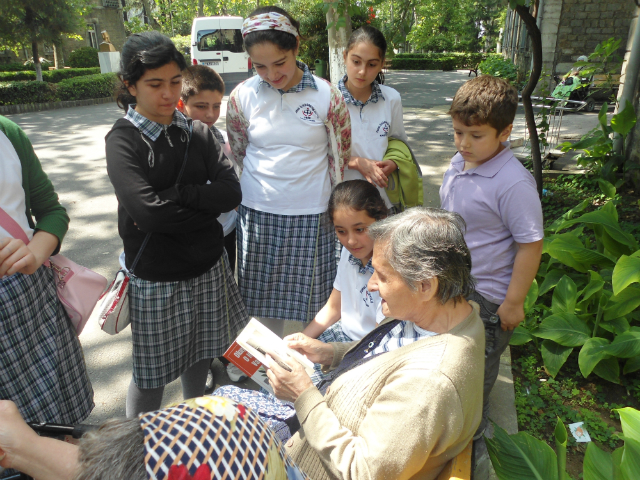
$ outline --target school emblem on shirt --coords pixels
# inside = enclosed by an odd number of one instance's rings
[[[367,286],[365,284],[360,290],[360,294],[362,295],[362,299],[366,307],[368,307],[373,304],[373,299],[371,294],[368,290]]]
[[[390,126],[389,122],[385,121],[382,121],[378,126],[376,130],[376,132],[380,137],[384,137],[388,136],[389,132]]]
[[[299,118],[305,121],[309,121],[314,122],[319,118],[319,116],[315,108],[310,104],[305,103],[301,105],[296,109],[295,113],[298,114]]]

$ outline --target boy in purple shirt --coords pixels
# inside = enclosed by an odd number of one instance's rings
[[[441,208],[461,214],[467,225],[465,239],[471,253],[473,275],[477,282],[476,291],[468,299],[479,304],[481,317],[485,326],[486,342],[483,402],[483,420],[474,438],[481,437],[487,424],[488,398],[499,371],[499,359],[509,342],[514,328],[524,319],[524,300],[538,270],[542,250],[543,228],[542,209],[533,177],[511,153],[508,142],[518,103],[517,90],[502,79],[484,75],[465,83],[455,95],[449,113],[452,118],[455,143],[458,150],[445,174],[440,190]]]

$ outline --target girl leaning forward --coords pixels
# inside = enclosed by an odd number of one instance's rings
[[[351,138],[349,113],[339,90],[324,80],[312,75],[306,65],[295,60],[299,46],[298,24],[287,12],[277,7],[265,7],[255,10],[243,24],[244,45],[258,74],[239,85],[230,95],[226,120],[231,149],[243,172],[241,179],[243,200],[238,212],[238,285],[250,315],[277,320],[266,324],[281,336],[285,325],[281,320],[310,321],[325,303],[330,295],[336,271],[335,235],[323,222],[332,186],[342,181],[344,164],[349,160]]]

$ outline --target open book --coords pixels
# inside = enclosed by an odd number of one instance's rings
[[[272,393],[272,389],[268,382],[264,367],[267,363],[267,354],[284,369],[289,370],[288,364],[295,360],[303,366],[310,376],[313,372],[313,363],[298,352],[286,346],[283,340],[253,317],[234,342],[225,353],[224,357],[236,366],[259,385]]]

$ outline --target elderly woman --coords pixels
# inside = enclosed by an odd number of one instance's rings
[[[459,215],[437,209],[414,208],[369,226],[369,234],[375,241],[372,262],[375,272],[369,282],[369,290],[379,292],[386,320],[359,342],[326,344],[299,334],[287,337],[288,344],[331,372],[326,380],[315,386],[300,365],[290,361],[291,373],[272,362],[268,375],[277,397],[293,403],[295,416],[283,422],[293,431],[300,428],[285,445],[297,464],[314,480],[329,478],[352,479],[434,479],[448,461],[461,452],[471,439],[481,419],[484,348],[484,330],[476,309],[463,298],[473,289],[470,255],[463,238],[464,222]],[[256,402],[254,406],[272,425],[274,412],[281,415],[287,404],[280,404],[280,411]]]

